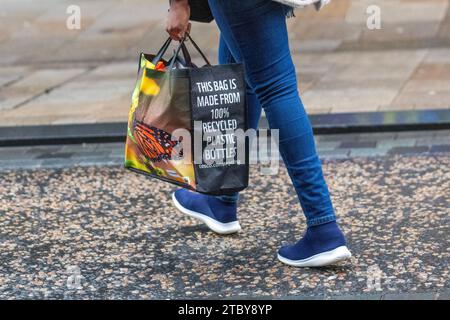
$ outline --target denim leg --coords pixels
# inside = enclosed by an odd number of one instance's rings
[[[244,62],[247,80],[265,111],[271,130],[279,129],[279,149],[307,220],[308,225],[316,225],[325,223],[336,219],[325,179],[323,175],[320,161],[317,154],[311,126],[298,92],[295,68],[290,54],[285,17],[285,6],[275,2],[266,0],[209,0],[211,9],[227,47],[236,61]]]
[[[257,130],[259,122],[261,116],[262,108],[257,97],[255,93],[247,83],[247,99],[248,115],[248,119],[249,127]],[[230,51],[227,46],[222,36],[221,35],[219,43],[218,58],[219,64],[230,64],[236,62]],[[239,194],[237,191],[236,193],[229,195],[215,196],[219,199],[225,202],[237,202],[239,198]]]
[[[248,123],[250,128],[257,130],[262,111],[262,107],[255,92],[250,86],[247,80],[246,87],[247,98],[248,116]],[[219,64],[231,64],[236,62],[223,37],[221,35],[220,37],[218,55],[218,60]]]

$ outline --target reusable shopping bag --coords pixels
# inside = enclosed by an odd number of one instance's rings
[[[172,57],[168,60],[162,59],[171,44],[170,37],[155,55],[142,53],[140,57],[137,81],[132,97],[132,102],[129,114],[125,154],[125,168],[147,175],[202,193],[214,195],[227,194],[242,190],[248,186],[248,139],[239,139],[238,134],[247,131],[247,117],[246,90],[243,64],[211,65],[192,38],[188,35],[190,42],[198,51],[207,64],[198,68],[193,62],[184,40],[179,43]]]

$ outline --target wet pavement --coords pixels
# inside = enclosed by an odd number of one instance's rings
[[[238,234],[224,237],[213,234],[206,227],[177,211],[169,198],[174,186],[128,172],[120,166],[122,144],[49,146],[10,148],[0,148],[0,298],[100,299],[230,298],[258,298],[323,299],[332,298],[393,299],[397,298],[448,299],[450,295],[449,269],[450,163],[448,131],[331,135],[317,137],[319,151],[340,223],[348,238],[349,246],[354,256],[348,261],[337,266],[317,269],[297,269],[283,265],[276,260],[276,252],[281,244],[296,241],[304,231],[305,221],[284,168],[280,167],[278,176],[262,175],[257,164],[252,166],[251,186],[242,194],[239,216],[243,230]],[[18,160],[30,161],[26,170]]]

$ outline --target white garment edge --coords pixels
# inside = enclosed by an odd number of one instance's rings
[[[301,8],[314,4],[317,10],[318,10],[322,9],[325,5],[329,4],[331,0],[272,0],[286,5],[288,5],[294,8]]]

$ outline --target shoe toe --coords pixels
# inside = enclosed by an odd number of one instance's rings
[[[278,254],[283,257],[290,259],[292,259],[292,252],[293,246],[289,245],[285,245],[285,246],[280,247],[278,251]]]
[[[174,192],[174,195],[177,201],[181,204],[185,204],[187,202],[189,194],[188,195],[189,191],[185,189],[179,189]]]

